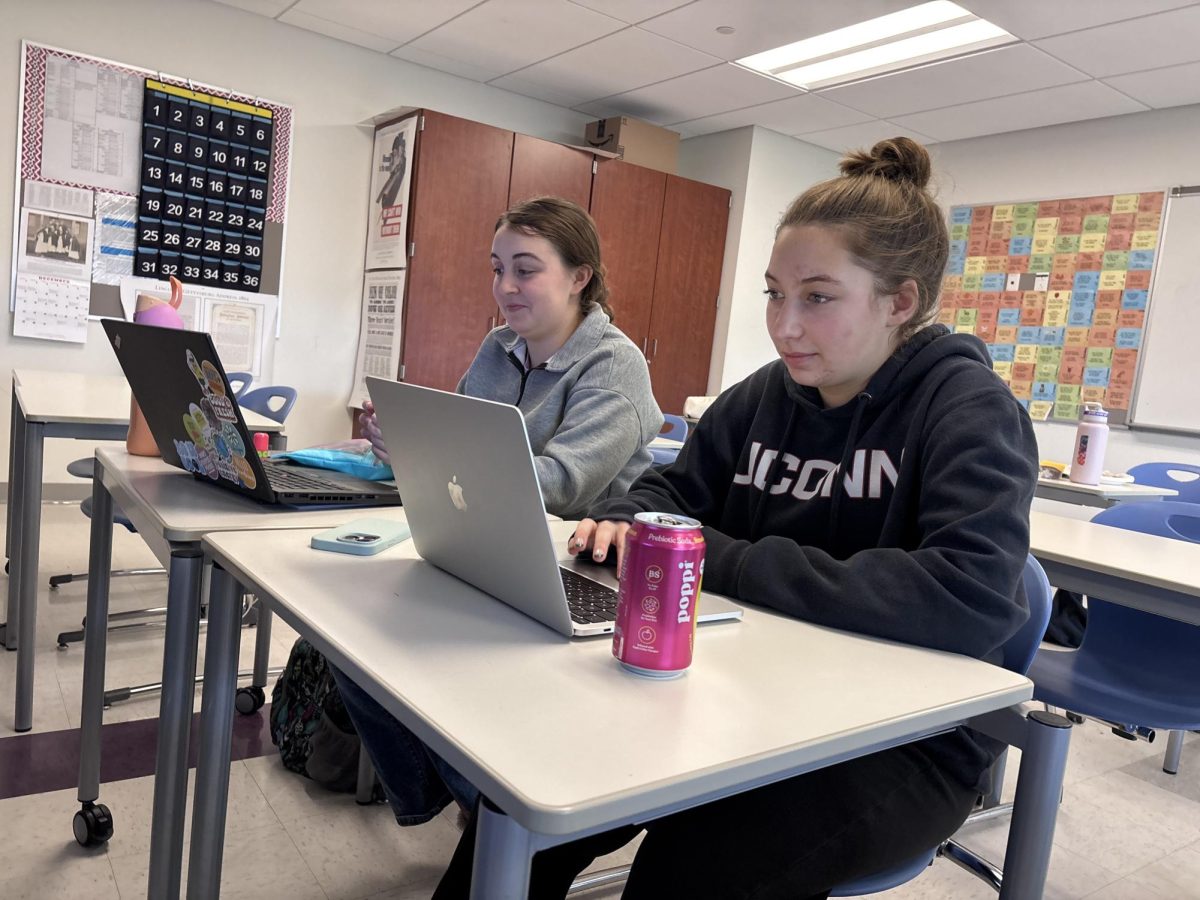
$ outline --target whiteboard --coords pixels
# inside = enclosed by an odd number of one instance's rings
[[[1164,231],[1150,293],[1149,314],[1139,363],[1140,367],[1132,402],[1130,426],[1200,434],[1200,187],[1182,187],[1171,190],[1165,209]]]

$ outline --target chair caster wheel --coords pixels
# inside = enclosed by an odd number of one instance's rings
[[[260,687],[252,686],[237,689],[235,700],[235,708],[241,715],[249,715],[259,710],[265,704],[265,691]]]
[[[75,839],[81,846],[90,847],[107,842],[113,836],[113,821],[111,813],[105,805],[88,802],[74,815],[72,826]]]

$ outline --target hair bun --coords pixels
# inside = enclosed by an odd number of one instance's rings
[[[920,144],[907,137],[900,136],[875,143],[869,152],[862,150],[850,151],[840,161],[840,170],[844,176],[874,176],[901,183],[910,183],[919,188],[923,188],[928,184],[931,174],[931,161],[927,150]]]

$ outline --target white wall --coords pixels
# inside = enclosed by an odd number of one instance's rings
[[[837,175],[838,154],[757,126],[682,141],[680,175],[722,185],[734,191],[724,265],[708,392],[713,395],[742,379],[777,356],[765,329],[763,283],[777,223],[790,201],[810,185]]]
[[[0,91],[0,117],[12,138],[0,142],[0,272],[11,272],[13,181],[21,38],[161,71],[291,104],[295,108],[285,263],[282,332],[276,347],[273,382],[295,386],[301,396],[287,423],[293,447],[347,437],[350,422],[344,405],[350,389],[356,348],[369,182],[370,134],[356,123],[397,106],[422,106],[552,140],[579,143],[588,116],[395,59],[207,0],[56,0],[52,3],[4,3],[4,33],[0,41],[0,72],[6,73]],[[83,346],[13,338],[7,303],[0,324],[0,418],[8,423],[11,368],[36,368],[120,374],[98,323],[89,324],[89,341]],[[51,496],[55,482],[80,484],[64,472],[67,462],[91,451],[84,445],[52,440],[47,445],[45,479]],[[7,478],[8,441],[0,441],[0,478]]]
[[[1190,106],[1062,125],[934,145],[931,150],[942,205],[1047,199],[1166,189],[1172,186],[1200,183],[1200,107]],[[1117,471],[1145,461],[1174,461],[1200,464],[1200,437],[1115,428],[1111,431],[1105,467]],[[1075,427],[1067,423],[1035,423],[1041,457],[1066,461],[1070,458]],[[1185,402],[1200,402],[1200,387],[1181,384]]]

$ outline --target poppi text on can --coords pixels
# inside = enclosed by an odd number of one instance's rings
[[[700,593],[705,547],[700,523],[695,519],[663,513],[639,513],[627,535],[619,586],[619,596],[612,652],[623,667],[642,675],[659,678],[673,678],[683,673],[692,662],[698,597]]]

